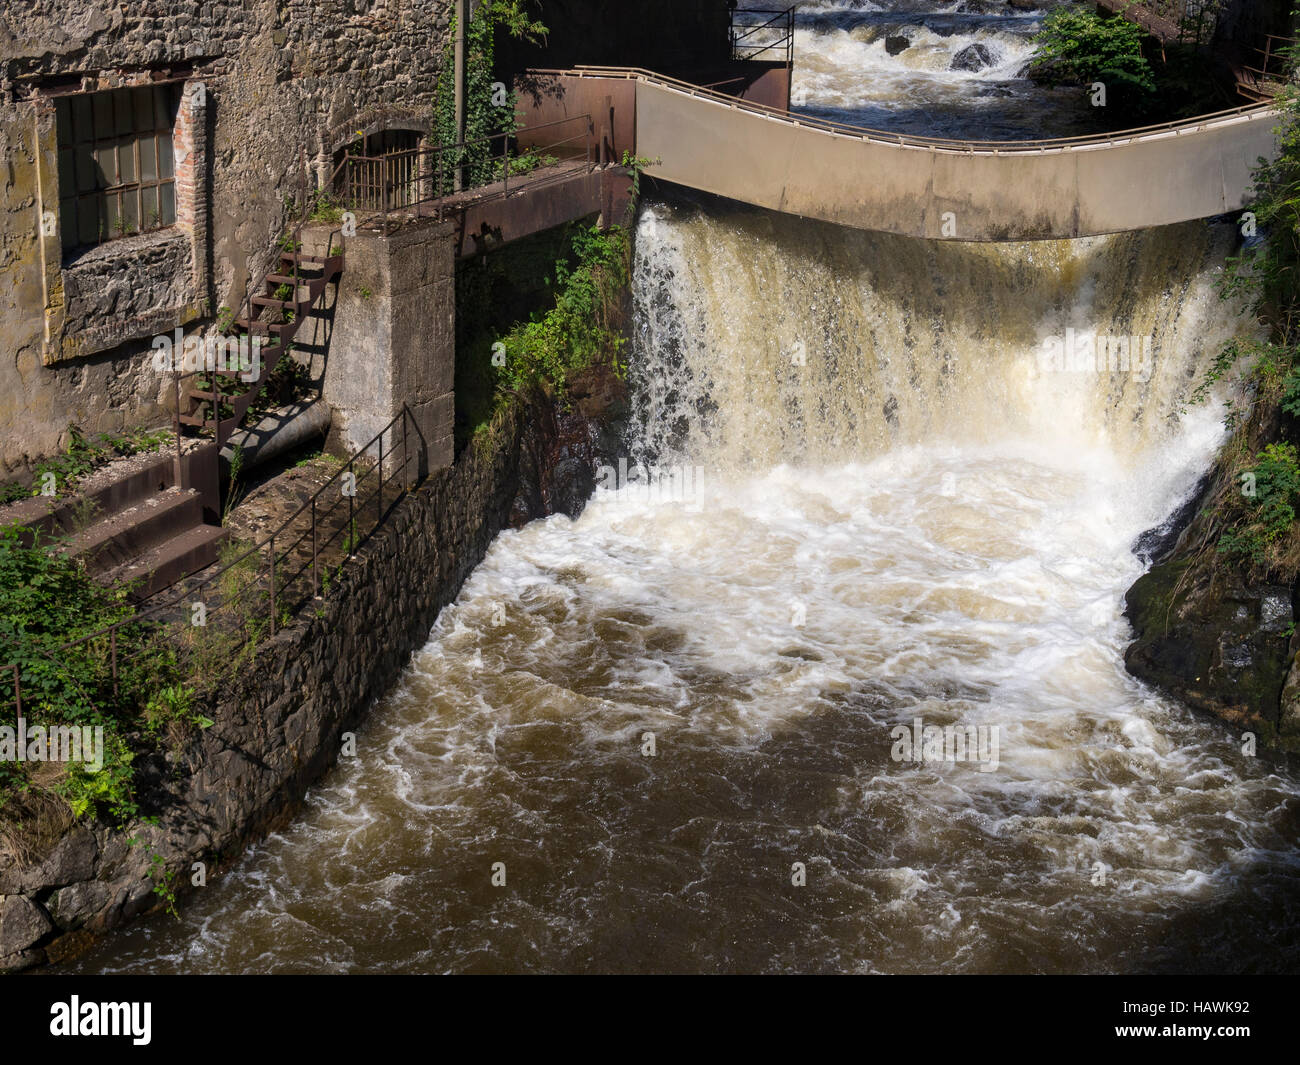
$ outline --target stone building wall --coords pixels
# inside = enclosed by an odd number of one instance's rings
[[[572,382],[576,410],[563,410],[538,398],[511,406],[488,447],[470,447],[403,500],[340,572],[323,602],[259,645],[255,663],[203,698],[199,709],[215,723],[192,739],[169,769],[158,755],[136,762],[140,807],[157,815],[157,824],[137,821],[117,829],[101,823],[76,823],[21,864],[0,853],[0,974],[62,960],[86,945],[85,935],[107,932],[160,905],[150,860],[161,860],[179,892],[190,889],[192,862],[204,862],[213,879],[229,868],[247,845],[285,822],[298,809],[309,787],[341,756],[343,732],[357,729],[357,758],[373,757],[360,724],[425,642],[441,607],[451,602],[501,529],[559,512],[577,515],[593,489],[597,466],[612,459],[598,443],[621,399],[621,385],[607,368]]]
[[[168,419],[165,403],[171,385],[151,370],[150,341],[180,325],[210,323],[217,308],[242,304],[249,280],[267,271],[287,218],[286,200],[300,188],[303,156],[314,180],[329,176],[338,151],[361,134],[392,128],[427,133],[439,69],[447,49],[452,0],[137,0],[128,5],[102,0],[35,0],[0,6],[0,481],[20,475],[31,462],[65,446],[69,423],[91,432]],[[100,245],[74,262],[64,262],[58,231],[50,232],[58,201],[54,94],[158,83],[173,83],[182,94],[175,134],[178,201],[177,226]]]

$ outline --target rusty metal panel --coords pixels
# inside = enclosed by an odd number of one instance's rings
[[[545,138],[532,138],[528,127],[589,114],[593,117],[597,130],[609,127],[608,159],[619,162],[624,151],[635,152],[636,144],[635,110],[636,106],[636,83],[623,78],[591,78],[541,72],[527,72],[515,81],[521,108],[526,112],[525,127],[517,132],[517,141],[520,151],[545,142]],[[583,154],[580,145],[576,155]]]
[[[515,240],[601,212],[602,208],[602,173],[581,171],[563,179],[531,186],[517,194],[467,204],[459,208],[453,216],[459,227],[458,256],[464,258],[483,253]]]

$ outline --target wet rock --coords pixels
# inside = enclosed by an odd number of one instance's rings
[[[1280,738],[1285,746],[1294,749],[1300,749],[1300,655],[1294,656],[1285,682],[1281,698],[1278,728]]]
[[[54,927],[45,912],[38,904],[22,895],[8,895],[0,906],[0,957],[15,955],[34,945]]]
[[[985,45],[978,43],[972,43],[956,53],[951,60],[949,69],[962,71],[975,72],[993,65],[993,56]]]
[[[0,894],[14,894],[65,885],[93,877],[98,847],[94,837],[88,829],[78,826],[63,837],[44,860],[27,867],[10,866],[0,870]]]
[[[1162,562],[1171,555],[1199,509],[1211,482],[1209,474],[1203,476],[1187,500],[1162,523],[1141,533],[1132,544],[1132,551],[1142,562],[1153,565]]]
[[[44,952],[37,950],[27,950],[8,955],[0,955],[0,975],[17,973],[43,963],[45,959]]]
[[[906,50],[910,47],[911,43],[910,39],[904,35],[890,35],[885,37],[884,45],[887,52],[890,56],[895,56]]]
[[[50,897],[49,912],[55,923],[61,930],[70,930],[80,927],[91,917],[103,908],[109,897],[109,887],[98,881],[88,881],[63,888]]]
[[[1043,5],[1040,0],[1007,0],[1007,6],[1017,11],[1026,12],[1041,10]]]
[[[1215,714],[1237,727],[1257,733],[1268,743],[1281,734],[1286,713],[1284,691],[1295,654],[1289,636],[1293,622],[1291,589],[1275,585],[1250,586],[1239,575],[1219,575],[1216,580],[1190,571],[1187,558],[1175,557],[1156,565],[1133,585],[1126,594],[1126,611],[1137,636],[1126,652],[1125,665],[1131,673],[1196,708]]]

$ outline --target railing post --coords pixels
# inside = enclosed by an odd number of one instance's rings
[[[175,469],[174,476],[177,486],[183,490],[189,487],[185,482],[181,438],[181,399],[179,362],[174,362],[173,369],[173,385],[175,408],[173,423],[175,439]]]
[[[509,157],[509,137],[503,134],[503,168],[504,194],[508,197],[509,185],[510,160]]]
[[[356,483],[354,463],[355,459],[350,459],[348,465],[349,472],[352,476],[352,493],[348,496],[349,504],[349,515],[348,532],[345,541],[347,548],[347,556],[352,557],[354,546],[352,540],[355,528],[355,513]]]
[[[215,371],[215,366],[208,371],[211,375],[213,429],[217,455],[216,460],[218,467],[218,482],[219,480],[219,469],[221,444],[220,433],[221,422],[220,401],[220,395],[218,387],[219,378]],[[250,331],[250,346],[252,343],[252,335]]]
[[[383,462],[384,458],[383,441],[383,432],[381,431],[379,438],[378,490],[377,493],[377,500],[376,519],[377,525],[382,522],[383,504]]]
[[[20,677],[20,666],[15,663],[13,667],[16,707],[17,717],[16,724],[22,720],[22,707]]]
[[[114,698],[118,697],[118,673],[116,627],[110,631],[110,652],[112,683],[112,687]]]
[[[320,596],[320,586],[318,564],[318,535],[316,513],[316,497],[314,494],[311,501],[312,560],[313,578],[313,596]]]
[[[276,632],[276,577],[274,535],[269,539],[270,559],[270,635],[274,636]]]

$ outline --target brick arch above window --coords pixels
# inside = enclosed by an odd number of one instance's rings
[[[394,108],[367,112],[333,124],[326,130],[322,139],[326,154],[332,157],[359,139],[387,132],[403,132],[416,134],[421,138],[427,138],[432,132],[432,116],[415,110]]]

